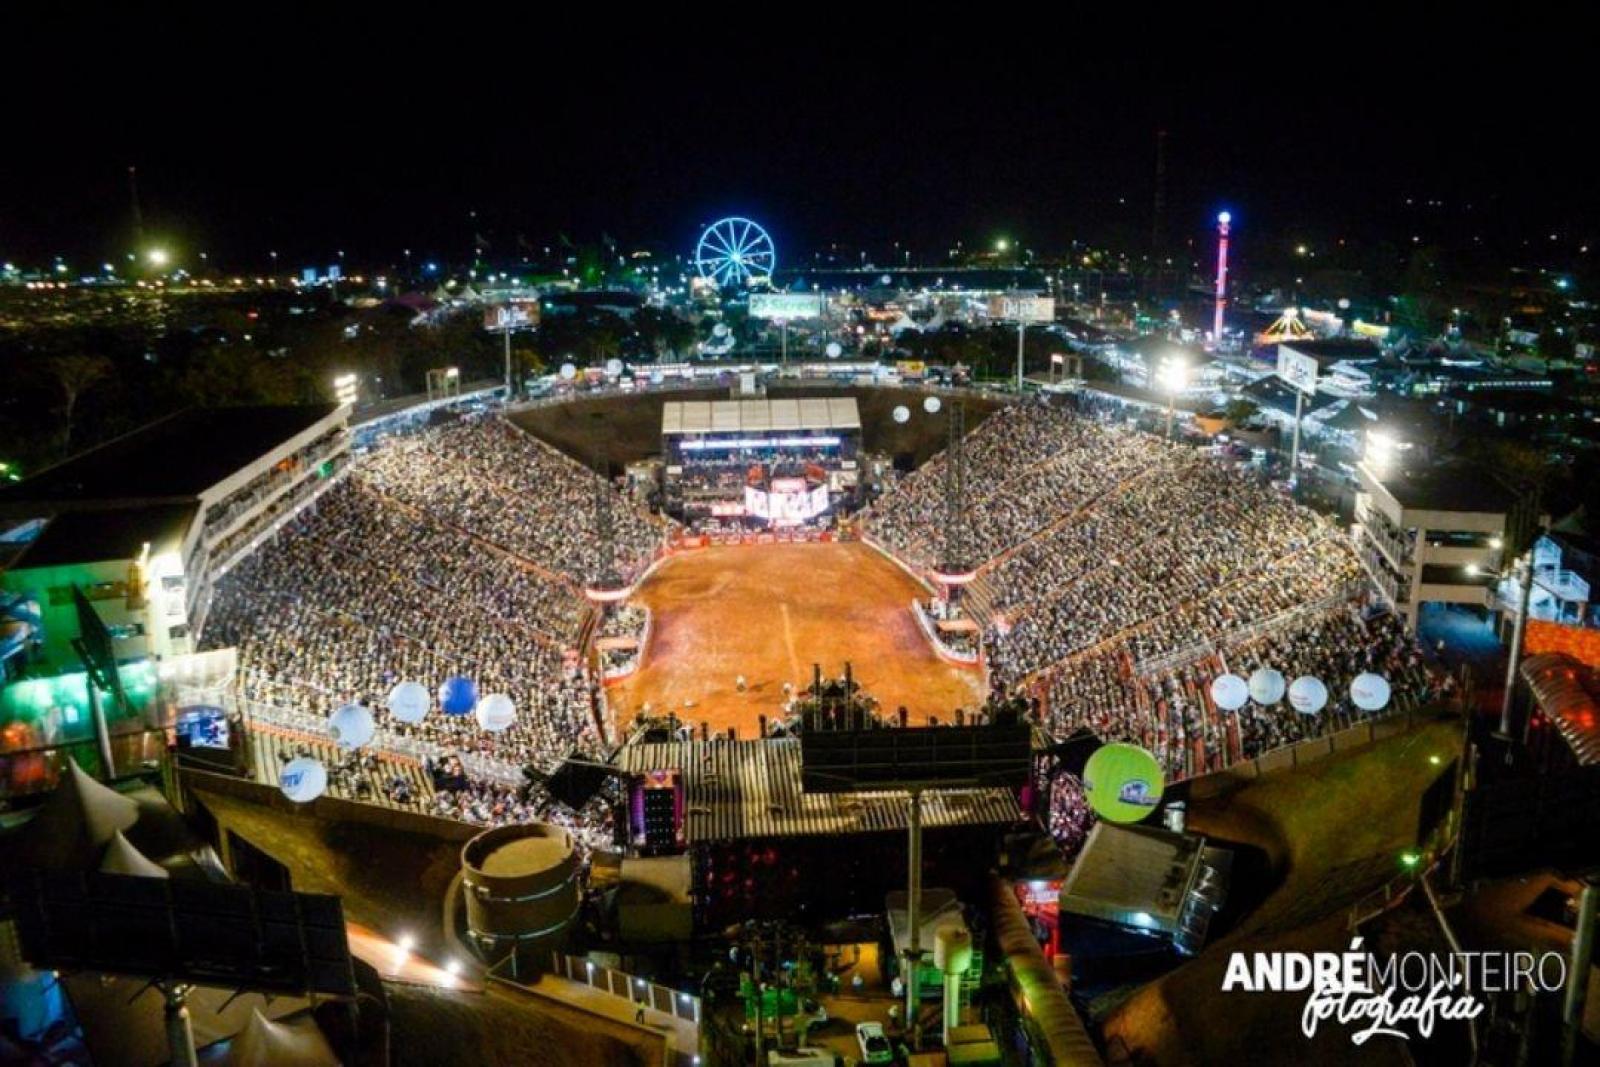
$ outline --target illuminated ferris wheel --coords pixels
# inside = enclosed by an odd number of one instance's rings
[[[720,220],[707,227],[700,236],[695,253],[696,267],[700,277],[719,286],[744,285],[755,279],[770,277],[775,267],[775,254],[773,242],[765,230],[754,221],[740,217],[728,217]]]

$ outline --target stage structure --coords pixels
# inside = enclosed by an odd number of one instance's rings
[[[893,790],[907,795],[908,881],[906,896],[905,1019],[917,1019],[920,991],[919,969],[924,951],[919,938],[922,879],[922,841],[924,793],[937,797],[963,790],[986,789],[1020,790],[1028,781],[1032,757],[1032,730],[1026,723],[1008,715],[997,723],[975,726],[884,729],[872,726],[838,729],[806,729],[801,736],[802,785],[807,794],[871,793]],[[913,1029],[913,1047],[918,1041]]]
[[[837,515],[853,510],[858,502],[861,421],[854,397],[825,397],[669,402],[663,406],[664,499],[667,512],[687,526],[706,529],[749,531],[829,527]]]

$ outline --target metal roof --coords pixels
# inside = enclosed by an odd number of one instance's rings
[[[103,506],[115,503],[192,500],[254,462],[304,434],[332,428],[341,409],[336,403],[298,406],[247,406],[187,409],[74,456],[23,481],[0,489],[0,509],[42,504]]]
[[[1130,916],[1142,914],[1147,925],[1170,932],[1175,929],[1195,869],[1199,861],[1203,840],[1150,827],[1116,825],[1102,821],[1095,825],[1060,892],[1061,909],[1131,925]]]
[[[801,787],[801,752],[799,739],[635,743],[618,753],[618,766],[632,774],[675,768],[684,776],[688,843],[756,837],[804,836],[899,830],[907,828],[908,795],[903,792],[836,794],[804,793]],[[1012,823],[1023,818],[1015,796],[1007,789],[925,792],[922,807],[925,828]]]
[[[662,430],[663,435],[713,433],[755,433],[818,430],[860,430],[861,422],[856,398],[848,396],[749,399],[718,401],[668,401],[663,405]]]

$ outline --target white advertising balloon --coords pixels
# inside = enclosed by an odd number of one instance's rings
[[[327,770],[321,762],[311,757],[299,757],[285,764],[280,773],[280,789],[286,797],[297,803],[307,803],[316,799],[325,792],[328,781]]]
[[[1264,667],[1253,672],[1249,679],[1249,693],[1252,700],[1261,705],[1274,705],[1284,698],[1287,684],[1282,673],[1274,669]]]
[[[1391,687],[1387,679],[1380,675],[1368,672],[1357,675],[1350,684],[1350,696],[1353,703],[1363,711],[1379,711],[1389,703],[1391,696]]]
[[[1328,692],[1326,686],[1320,679],[1310,676],[1301,676],[1291,683],[1288,690],[1289,703],[1299,714],[1314,715],[1321,711],[1328,701]]]
[[[1241,709],[1250,696],[1249,687],[1245,680],[1237,675],[1229,673],[1218,676],[1212,681],[1210,689],[1213,701],[1218,708],[1231,711]]]
[[[577,369],[574,364],[568,362],[562,364],[559,369],[559,374],[562,380],[571,381],[576,377]]]
[[[507,729],[515,722],[516,716],[514,702],[507,694],[495,693],[484,696],[474,711],[480,727],[487,732],[498,733]]]
[[[837,342],[830,342],[826,345],[825,352],[828,359],[838,359],[842,354],[842,346]]]
[[[372,740],[375,732],[375,723],[372,713],[364,706],[352,703],[342,706],[331,715],[328,722],[329,733],[340,747],[353,749],[360,748]]]
[[[937,414],[942,407],[940,398],[936,396],[930,396],[924,399],[923,406],[925,412],[929,414]]]
[[[903,424],[909,421],[910,415],[909,409],[904,404],[893,408],[892,416],[895,422]]]
[[[387,706],[392,716],[399,722],[410,724],[421,722],[426,716],[431,704],[431,693],[424,684],[414,681],[403,681],[394,686],[389,695]]]

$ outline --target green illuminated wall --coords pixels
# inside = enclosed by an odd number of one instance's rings
[[[52,603],[51,589],[66,589],[75,585],[86,590],[102,583],[126,581],[130,574],[131,560],[14,569],[0,574],[0,582],[7,591],[24,594],[36,599],[40,607],[44,642],[43,661],[34,665],[40,673],[70,672],[82,664],[70,642],[79,636],[75,609],[70,598],[56,598],[58,602]],[[108,626],[118,626],[131,621],[144,622],[143,613],[128,613],[124,599],[95,600],[91,597],[96,611]],[[144,653],[146,647],[142,639],[137,646],[119,641],[116,646],[119,656]]]
[[[79,670],[50,677],[20,680],[0,687],[0,750],[26,748],[94,739],[94,729],[85,673]],[[147,660],[120,665],[119,674],[130,708],[126,715],[115,707],[111,694],[102,690],[98,695],[110,729],[116,733],[119,722],[129,721],[143,723],[150,721],[150,713],[158,708],[158,677],[154,665]]]

